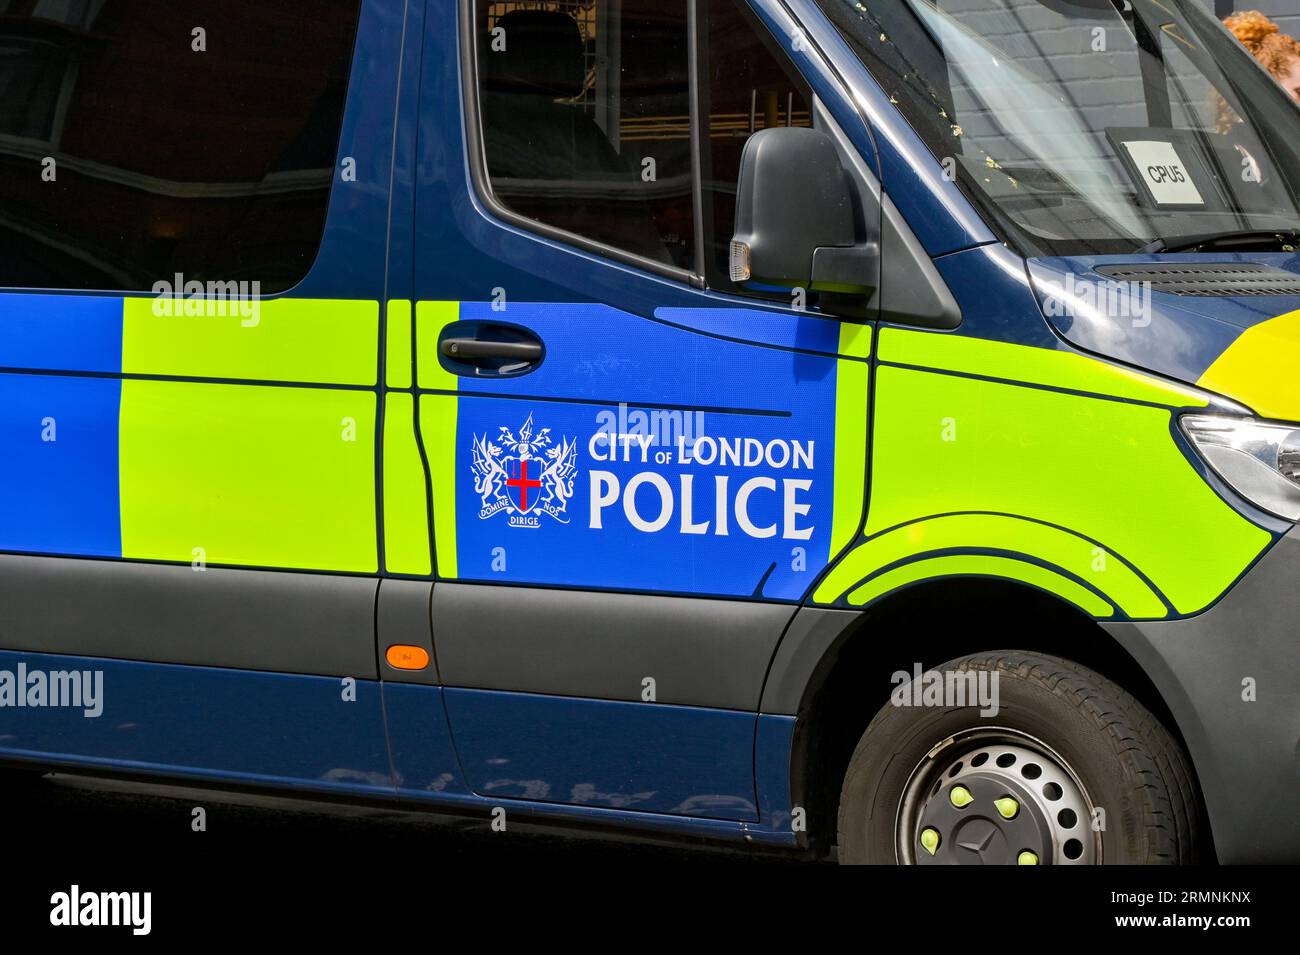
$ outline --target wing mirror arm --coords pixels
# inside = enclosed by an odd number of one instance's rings
[[[879,259],[879,244],[875,242],[866,242],[849,247],[820,247],[814,250],[810,287],[812,291],[868,295],[874,290],[875,283],[866,284],[867,278],[873,278]]]

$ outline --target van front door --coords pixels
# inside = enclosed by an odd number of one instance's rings
[[[468,782],[479,795],[744,820],[757,817],[753,757],[759,693],[776,640],[817,575],[857,532],[863,510],[870,326],[831,317],[801,293],[758,293],[731,283],[726,268],[741,150],[752,132],[776,125],[813,125],[814,96],[752,9],[733,0],[667,3],[648,0],[598,0],[553,11],[507,11],[486,2],[464,15],[464,77],[451,73],[458,52],[441,30],[428,33],[417,208],[415,351],[418,428],[431,483],[437,571],[432,620],[447,709]]]

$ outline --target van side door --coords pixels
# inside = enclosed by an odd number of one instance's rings
[[[291,0],[209,4],[201,14],[154,0],[112,2],[7,4],[0,22],[4,100],[0,110],[0,552],[0,669],[99,672],[107,688],[102,719],[83,719],[79,710],[4,709],[0,746],[11,753],[197,774],[297,780],[314,786],[384,788],[390,777],[374,642],[379,543],[376,396],[403,4],[385,0],[326,0],[307,12]]]

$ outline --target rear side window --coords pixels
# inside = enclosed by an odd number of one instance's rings
[[[748,137],[769,126],[810,125],[810,93],[742,0],[697,0],[699,46],[692,64],[687,0],[549,0],[543,3],[477,1],[475,26],[478,64],[480,123],[486,170],[495,200],[520,216],[656,263],[706,276],[710,285],[741,293],[727,278],[729,242],[733,231],[740,157]],[[699,128],[699,176],[696,182],[692,165],[692,123]],[[697,105],[692,105],[691,65],[697,70]]]
[[[691,165],[688,22],[686,0],[563,0],[538,4],[479,1],[476,10],[482,140],[494,196],[509,209],[525,217],[664,264],[687,269],[694,267],[694,228]]]
[[[141,291],[180,272],[187,281],[260,281],[264,292],[284,291],[302,280],[318,253],[331,186],[360,0],[206,0],[184,4],[166,0],[10,0],[0,3],[0,286]]]

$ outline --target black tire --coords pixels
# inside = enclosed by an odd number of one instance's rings
[[[1106,864],[1184,864],[1198,861],[1199,801],[1183,750],[1162,724],[1130,694],[1105,677],[1065,659],[1024,651],[993,651],[955,660],[937,669],[997,673],[1000,709],[996,717],[981,717],[978,706],[884,706],[868,726],[852,756],[844,778],[838,815],[839,857],[843,863],[897,863],[912,843],[900,849],[904,794],[926,793],[940,759],[959,759],[963,745],[974,756],[978,742],[964,742],[1000,727],[1040,742],[1077,781],[1092,806],[1104,808],[1106,824],[1098,836],[1087,826],[1091,858]],[[931,810],[911,794],[903,817],[913,821]],[[937,745],[955,740],[939,754],[926,758]]]

